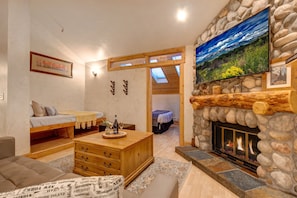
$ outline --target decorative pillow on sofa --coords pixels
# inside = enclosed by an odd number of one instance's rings
[[[57,111],[55,107],[51,106],[46,106],[45,109],[47,113],[48,116],[53,116],[57,115]]]
[[[46,112],[43,106],[36,102],[37,101],[32,101],[32,106],[34,114],[34,116],[39,117],[46,116]]]
[[[78,197],[89,198],[94,197],[117,198],[122,198],[123,194],[124,185],[124,180],[123,176],[119,175],[113,175],[111,176],[102,176],[84,177],[69,179],[61,180],[53,182],[49,182],[38,185],[31,186],[23,188],[8,192],[1,193],[0,198],[4,198],[31,197],[37,198],[52,197],[56,198],[73,197]]]

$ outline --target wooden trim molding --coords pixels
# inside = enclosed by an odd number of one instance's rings
[[[233,107],[247,109],[252,109],[255,114],[266,115],[270,115],[276,112],[288,112],[297,113],[297,92],[293,90],[283,90],[281,91],[273,91],[251,92],[243,93],[225,94],[215,95],[193,96],[190,99],[190,101],[194,110],[201,109],[204,107],[220,106],[225,107]]]

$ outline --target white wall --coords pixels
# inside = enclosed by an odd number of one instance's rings
[[[85,101],[85,110],[93,110],[100,111],[104,112],[107,119],[113,122],[114,118],[114,115],[117,114],[119,122],[134,124],[136,125],[136,130],[146,131],[146,69],[133,69],[118,71],[107,72],[106,61],[97,61],[99,62],[88,63],[86,67],[85,80],[86,78]],[[123,80],[128,80],[128,95],[125,95],[123,91]],[[91,71],[93,67],[100,67],[101,71],[96,77],[93,76]],[[112,95],[110,91],[111,80],[115,82],[115,95]]]
[[[33,29],[31,25],[31,51],[64,60],[71,62],[73,62],[73,78],[64,77],[41,73],[35,72],[30,72],[30,99],[38,102],[45,105],[51,105],[55,106],[59,110],[84,110],[84,100],[85,92],[84,94],[85,84],[85,64],[80,60],[78,56],[73,53],[66,45],[57,40],[55,34],[65,34],[66,37],[70,32],[65,31],[65,32],[58,31],[52,34],[45,29],[46,24],[39,24],[34,15],[34,13],[31,13],[32,19],[32,25],[35,24]],[[70,33],[72,34],[75,32]]]
[[[75,64],[74,62],[73,69],[73,78],[70,78],[52,75],[35,72],[30,72],[30,99],[38,102],[44,105],[51,105],[56,107],[58,111],[65,110],[84,110],[84,90],[85,86],[84,77],[85,70],[83,65]],[[46,54],[46,52],[40,52]]]
[[[173,117],[174,121],[179,121],[180,108],[179,107],[179,94],[155,94],[157,95],[152,95],[152,110],[169,110],[173,112]]]
[[[1,125],[0,136],[13,136],[16,140],[16,155],[27,153],[30,151],[29,120],[29,110],[28,106],[29,100],[29,74],[28,67],[29,63],[30,37],[30,23],[29,4],[27,0],[4,0],[0,2],[1,12],[1,21],[0,25],[1,31],[0,30],[1,56],[0,60],[1,66],[1,84],[0,95],[4,94],[4,100],[0,100],[1,108],[0,107],[1,115]]]

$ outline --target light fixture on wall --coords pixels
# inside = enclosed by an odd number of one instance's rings
[[[92,71],[93,76],[96,77],[97,76],[97,72],[96,71]]]
[[[97,65],[93,65],[95,66],[92,66],[91,71],[92,74],[95,78],[99,73],[100,75],[100,70],[98,66]]]

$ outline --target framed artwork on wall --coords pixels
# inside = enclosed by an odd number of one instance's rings
[[[67,77],[72,78],[73,76],[72,71],[73,67],[73,63],[67,61],[41,54],[33,52],[30,52],[30,71],[45,73],[55,75]]]
[[[291,87],[292,80],[291,79],[292,76],[291,67],[290,65],[286,64],[286,60],[287,59],[283,58],[272,59],[270,66],[270,72],[266,72],[266,79],[265,86],[267,90],[274,89],[290,89]]]

